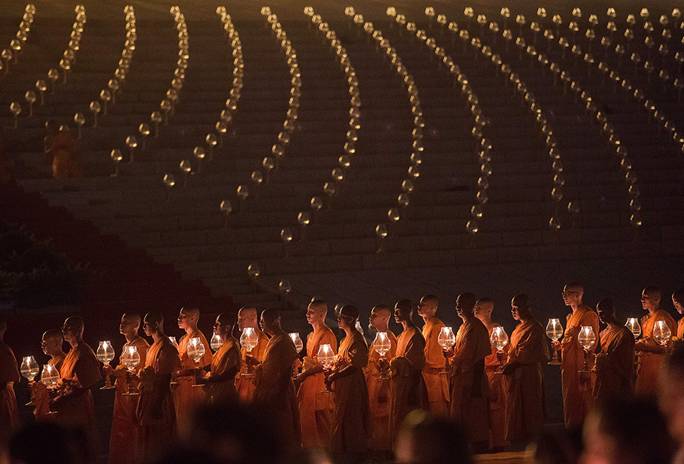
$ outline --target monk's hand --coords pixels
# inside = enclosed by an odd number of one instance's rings
[[[337,377],[335,373],[331,372],[330,374],[326,375],[325,380],[325,384],[327,389],[331,391],[332,391],[332,385],[334,381],[335,381]]]
[[[297,384],[301,384],[308,376],[308,375],[307,371],[304,371],[300,373],[295,377],[295,381]]]
[[[386,372],[390,368],[390,364],[388,360],[384,358],[381,358],[377,360],[377,365],[378,369],[382,374],[382,372]]]
[[[445,358],[449,358],[453,356],[454,352],[454,348],[452,347],[447,350],[443,350],[443,355],[444,353]]]
[[[250,367],[254,367],[261,363],[254,357],[249,355],[246,355],[245,358],[245,363]]]

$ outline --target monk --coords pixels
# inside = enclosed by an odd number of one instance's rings
[[[66,356],[63,350],[64,337],[60,329],[49,329],[43,333],[41,340],[41,348],[44,354],[50,357],[48,364],[52,366],[59,372]],[[33,382],[31,386],[31,399],[34,405],[34,417],[38,420],[44,420],[50,416],[50,410],[49,403],[50,401],[48,389],[42,382]]]
[[[355,328],[359,315],[358,309],[350,305],[345,305],[341,309],[337,317],[339,327],[344,331],[345,336],[341,342],[338,354],[338,360],[332,370],[326,373],[326,384],[333,393],[335,406],[333,420],[330,449],[331,453],[348,459],[357,460],[363,457],[368,449],[370,434],[370,416],[367,387],[363,371],[368,362],[368,349],[364,336]]]
[[[633,333],[623,325],[617,322],[613,303],[611,299],[605,298],[598,302],[596,309],[601,322],[606,324],[606,328],[600,333],[600,351],[596,356],[595,368],[596,372],[596,379],[594,387],[594,400],[603,401],[609,398],[628,397],[633,394],[634,362],[634,347],[635,343]]]
[[[176,378],[176,385],[173,391],[173,397],[176,416],[176,422],[179,429],[183,429],[190,424],[190,416],[194,407],[201,401],[203,396],[201,388],[194,388],[192,384],[196,384],[198,370],[202,371],[210,366],[212,359],[212,355],[209,342],[203,333],[198,327],[200,312],[198,308],[181,308],[178,317],[178,327],[186,332],[178,344],[178,352],[181,366]],[[197,363],[187,355],[187,348],[190,340],[195,337],[199,338],[205,349],[204,355]]]
[[[53,177],[57,179],[69,178],[82,176],[82,168],[79,151],[76,140],[67,126],[60,126],[56,134],[50,139],[50,144],[47,150],[47,154],[51,161]]]
[[[389,366],[391,370],[390,379],[390,393],[389,426],[391,442],[394,443],[403,421],[407,414],[415,409],[427,409],[427,394],[422,374],[422,370],[425,364],[425,341],[414,321],[414,313],[411,301],[407,299],[402,299],[395,304],[394,312],[395,320],[403,329],[397,340],[397,348],[395,356],[391,359]]]
[[[105,367],[105,375],[114,374],[116,378],[113,414],[109,448],[109,464],[125,464],[135,462],[139,456],[137,446],[140,440],[140,429],[136,415],[137,396],[128,395],[132,382],[137,381],[129,376],[127,367],[121,363],[121,356],[115,369]],[[145,360],[149,345],[147,341],[138,334],[142,321],[140,315],[135,313],[124,313],[119,324],[119,332],[126,340],[120,354],[127,353],[130,347],[135,347],[140,357],[141,361]]]
[[[673,292],[671,299],[672,299],[673,306],[679,315],[683,316],[679,320],[677,325],[677,329],[675,337],[677,341],[681,342],[684,341],[684,291],[684,287],[683,287]]]
[[[476,297],[471,293],[464,293],[457,296],[456,307],[456,312],[463,322],[456,335],[456,342],[453,348],[446,353],[450,367],[450,414],[452,418],[466,429],[474,449],[478,450],[487,448],[489,443],[488,398],[488,384],[486,375],[484,371],[484,358],[491,353],[489,337],[486,327],[474,315]]]
[[[256,366],[255,370],[256,386],[254,396],[254,404],[263,411],[266,416],[271,418],[276,427],[284,448],[298,448],[300,441],[300,430],[296,400],[292,378],[292,365],[298,357],[294,344],[288,335],[282,330],[280,313],[276,310],[267,309],[261,313],[261,329],[270,337],[263,362]]]
[[[487,376],[489,388],[489,413],[490,435],[489,443],[492,450],[497,450],[505,447],[507,443],[505,437],[505,409],[506,401],[503,380],[500,370],[503,363],[505,354],[510,346],[508,344],[504,350],[504,356],[499,356],[497,348],[491,343],[491,353],[485,359],[485,372]],[[481,321],[486,327],[491,340],[492,331],[497,327],[502,327],[499,323],[493,320],[494,302],[491,298],[478,298],[475,308],[475,317]]]
[[[527,444],[541,433],[544,422],[543,366],[548,358],[548,347],[546,343],[545,330],[534,318],[531,311],[527,295],[520,294],[513,297],[511,304],[511,315],[518,323],[511,335],[510,344],[506,361],[503,367],[503,381],[506,391],[506,440],[512,443],[522,443]]]
[[[318,364],[317,357],[320,346],[324,344],[329,344],[335,354],[337,350],[337,340],[332,330],[326,325],[325,320],[327,313],[327,303],[321,300],[313,299],[307,307],[306,316],[307,322],[312,326],[313,330],[307,337],[306,348],[307,355],[304,359],[303,370],[297,377],[299,387],[297,396],[301,426],[302,447],[307,448],[326,448],[330,441],[330,430],[332,423],[333,406],[331,393],[325,390],[325,378],[322,365]]]
[[[667,347],[659,345],[653,337],[653,331],[657,321],[665,321],[672,334],[676,334],[675,319],[667,312],[660,307],[662,295],[661,291],[658,287],[648,286],[642,292],[641,299],[642,307],[648,314],[642,318],[642,338],[635,343],[635,349],[639,358],[635,389],[635,395],[655,395],[657,387],[659,372],[668,350]]]
[[[268,344],[268,337],[260,330],[256,307],[244,306],[238,311],[237,324],[241,334],[245,328],[252,328],[258,336],[258,341],[256,346],[250,353],[245,348],[241,348],[241,357],[242,361],[240,374],[236,378],[236,387],[241,401],[245,403],[250,403],[253,397],[255,385],[253,375],[249,375],[248,370],[249,365],[257,364],[263,361],[267,344]],[[253,358],[248,364],[247,356]]]
[[[240,369],[240,352],[239,343],[232,335],[235,324],[235,317],[231,316],[226,313],[222,313],[217,316],[214,326],[214,332],[220,336],[222,340],[222,345],[213,355],[210,372],[202,379],[201,383],[205,385],[205,391],[208,402],[214,404],[229,402],[234,402],[238,400],[238,395],[235,386],[235,377]]]
[[[97,432],[95,414],[95,407],[91,390],[102,378],[98,362],[92,348],[83,340],[84,322],[82,318],[75,316],[66,319],[62,328],[64,339],[69,345],[70,349],[65,358],[60,370],[62,385],[57,396],[51,402],[51,409],[57,413],[55,419],[62,425],[82,428],[89,441],[89,446],[96,450],[97,446]]]
[[[13,432],[19,425],[18,407],[14,390],[14,383],[20,382],[20,374],[17,365],[17,361],[12,349],[3,341],[7,330],[7,323],[5,319],[0,316],[0,446],[5,445]]]
[[[433,295],[424,295],[419,302],[417,311],[424,321],[422,332],[425,343],[425,366],[422,373],[427,392],[430,413],[437,416],[449,416],[449,406],[448,402],[449,392],[448,382],[445,370],[446,362],[442,349],[438,342],[438,339],[441,329],[445,324],[436,316],[439,304],[438,298]]]
[[[659,377],[658,401],[661,410],[667,421],[670,434],[677,444],[678,450],[675,458],[671,462],[674,464],[680,464],[684,462],[684,343],[675,343],[672,353],[667,357],[665,361]]]
[[[141,461],[147,462],[152,460],[171,446],[174,441],[176,431],[175,422],[175,415],[170,388],[171,375],[180,367],[178,352],[164,332],[164,319],[160,312],[150,312],[145,315],[143,323],[143,329],[147,337],[151,337],[153,342],[146,354],[143,367],[140,371],[140,392],[136,409],[136,416],[140,425],[139,457]]]
[[[599,334],[599,323],[597,314],[589,307],[583,304],[584,287],[578,283],[570,283],[564,286],[562,293],[564,304],[570,308],[572,312],[568,315],[564,335],[561,341],[557,342],[561,355],[561,374],[564,417],[564,422],[567,427],[577,426],[581,425],[592,401],[592,394],[590,384],[591,379],[587,376],[581,376],[580,372],[584,367],[584,351],[578,341],[578,335],[582,326],[591,326],[597,338]]]
[[[374,344],[370,348],[368,363],[365,372],[369,398],[369,404],[372,424],[370,446],[372,450],[385,452],[391,450],[392,445],[389,433],[389,378],[381,368],[381,359],[390,359],[395,358],[397,343],[396,335],[389,329],[389,322],[392,312],[388,305],[375,305],[371,311],[369,321],[369,329],[373,332],[383,332],[387,334],[391,344],[390,350],[381,358],[380,354],[374,349]]]

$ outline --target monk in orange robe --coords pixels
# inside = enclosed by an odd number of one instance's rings
[[[548,347],[546,343],[545,330],[534,318],[531,312],[527,295],[519,294],[514,297],[511,302],[511,311],[513,319],[519,322],[511,335],[507,358],[503,368],[503,380],[506,390],[506,440],[512,443],[527,443],[537,437],[541,433],[544,421],[543,364],[548,360]]]
[[[140,371],[140,392],[136,409],[136,416],[140,425],[139,432],[140,439],[138,446],[140,460],[146,462],[151,461],[169,448],[174,441],[176,434],[175,415],[170,387],[171,376],[180,366],[180,360],[176,349],[164,332],[164,320],[161,314],[156,312],[150,312],[144,318],[143,329],[147,337],[151,337],[153,341],[146,354],[143,367]]]
[[[41,348],[44,354],[50,357],[48,364],[52,366],[59,372],[66,356],[63,350],[63,344],[64,342],[63,335],[60,329],[49,329],[43,333],[41,340]],[[31,399],[34,404],[34,416],[36,420],[43,420],[49,418],[50,414],[49,401],[50,403],[49,393],[47,387],[41,382],[33,382],[31,386]]]
[[[17,361],[12,349],[4,342],[4,337],[7,330],[7,324],[6,320],[0,317],[0,446],[4,445],[10,437],[13,431],[18,427],[19,423],[18,407],[14,390],[14,383],[20,382],[20,374],[17,365]]]
[[[673,292],[671,299],[672,299],[673,306],[679,315],[683,316],[678,321],[676,334],[675,337],[678,342],[684,341],[684,287]]]
[[[611,299],[607,298],[601,300],[596,307],[599,318],[607,327],[600,333],[600,351],[596,356],[595,368],[596,372],[596,379],[594,387],[594,399],[601,401],[611,398],[632,396],[633,392],[635,342],[633,334],[623,325],[617,322],[613,303]]]
[[[71,347],[64,360],[60,370],[62,385],[58,395],[52,400],[51,409],[57,413],[55,419],[62,425],[82,428],[89,440],[89,445],[95,450],[97,446],[97,432],[95,414],[95,407],[91,390],[102,378],[98,361],[91,347],[83,341],[84,323],[80,317],[70,317],[65,320],[62,330],[64,339]]]
[[[396,356],[397,339],[395,335],[389,328],[389,322],[392,312],[387,305],[376,305],[371,311],[369,325],[371,331],[386,333],[391,343],[389,351],[382,357],[374,348],[374,343],[370,347],[368,363],[365,370],[366,379],[369,398],[369,404],[372,424],[371,431],[371,438],[369,446],[373,450],[385,452],[391,450],[392,446],[389,430],[389,378],[386,373],[387,363],[382,364],[381,360],[392,359]]]
[[[335,406],[331,439],[330,450],[333,455],[343,456],[347,459],[357,459],[362,458],[368,449],[370,434],[370,415],[368,399],[368,392],[363,371],[368,362],[368,348],[364,336],[355,328],[359,315],[358,309],[350,305],[344,305],[338,315],[338,324],[345,334],[339,349],[337,362],[333,369],[326,374],[326,384],[333,393]]]
[[[238,400],[238,395],[235,386],[235,377],[240,369],[240,354],[239,343],[232,335],[235,322],[234,316],[232,317],[225,313],[222,313],[217,316],[214,326],[214,332],[222,338],[222,345],[213,355],[210,371],[201,382],[205,385],[205,391],[207,399],[210,403],[215,404],[223,402],[233,402]]]
[[[395,321],[402,326],[403,330],[397,338],[397,347],[395,356],[391,359],[389,366],[391,370],[390,379],[390,390],[389,427],[391,440],[394,444],[403,421],[407,414],[415,409],[427,409],[427,394],[422,374],[422,370],[425,364],[425,340],[415,324],[413,307],[410,300],[404,299],[397,302],[394,309]]]
[[[177,345],[181,368],[176,377],[176,384],[173,390],[173,397],[176,416],[176,423],[179,430],[184,430],[190,423],[190,416],[195,406],[203,400],[203,391],[199,388],[193,387],[197,382],[198,373],[211,365],[212,355],[209,342],[203,333],[198,327],[200,312],[198,308],[181,308],[178,317],[178,327],[186,332]],[[204,347],[205,351],[201,359],[197,363],[187,355],[188,344],[192,338],[199,338]]]
[[[77,177],[82,177],[82,167],[77,143],[67,126],[60,126],[58,131],[51,139],[51,143],[47,151],[48,156],[51,160],[53,177],[57,179]]]
[[[427,392],[430,412],[434,415],[447,417],[449,413],[449,386],[445,369],[446,363],[442,348],[438,343],[438,339],[441,329],[445,324],[436,316],[439,304],[438,298],[433,295],[425,295],[420,300],[417,311],[424,321],[422,332],[425,343],[425,365],[422,373]]]
[[[314,330],[307,336],[306,349],[307,354],[303,363],[303,371],[296,377],[299,388],[297,394],[301,427],[302,447],[307,448],[326,448],[330,441],[330,432],[332,423],[333,407],[332,394],[325,389],[325,378],[322,367],[317,360],[317,354],[322,344],[329,344],[335,354],[337,350],[337,340],[332,330],[326,325],[325,320],[327,313],[327,304],[321,300],[313,300],[308,306],[306,314],[307,321]]]
[[[488,383],[484,368],[485,357],[491,353],[491,348],[487,329],[474,315],[476,296],[470,293],[463,293],[458,296],[456,303],[456,312],[463,322],[456,335],[456,342],[454,346],[447,354],[450,367],[450,414],[452,418],[466,429],[470,441],[476,449],[484,449],[488,447],[489,439],[489,426]]]
[[[578,341],[578,335],[582,326],[591,326],[597,338],[599,334],[599,322],[597,314],[589,307],[583,304],[584,287],[576,282],[565,285],[562,294],[565,305],[571,308],[572,312],[568,315],[563,338],[558,343],[561,355],[561,373],[564,416],[565,427],[580,426],[592,402],[591,380],[589,376],[581,375],[579,371],[584,369],[584,359],[585,353]]]
[[[635,343],[635,349],[638,354],[638,366],[635,389],[635,394],[646,396],[655,395],[659,373],[666,356],[668,348],[659,344],[653,337],[653,331],[657,321],[665,321],[672,334],[676,334],[676,328],[674,318],[667,312],[660,308],[662,294],[659,288],[651,286],[644,289],[641,297],[642,307],[649,313],[642,318],[642,338]]]
[[[242,360],[240,373],[236,378],[236,386],[240,400],[244,403],[250,403],[253,397],[255,385],[254,380],[254,376],[248,371],[250,366],[263,362],[268,341],[268,337],[263,333],[259,327],[257,309],[250,306],[244,306],[238,312],[237,322],[240,333],[246,328],[253,328],[258,336],[258,343],[249,353],[246,348],[241,348],[241,358]],[[253,359],[248,361],[248,357]]]
[[[503,355],[499,355],[496,347],[491,343],[491,354],[485,357],[485,371],[487,378],[489,387],[488,396],[489,400],[490,448],[494,450],[500,449],[506,446],[505,431],[505,408],[506,404],[505,391],[503,380],[500,370],[503,364],[509,345],[504,348]],[[476,304],[474,316],[479,319],[486,327],[491,340],[491,335],[494,328],[502,326],[499,323],[493,320],[492,316],[494,308],[494,301],[489,298],[479,298]]]
[[[295,449],[299,448],[300,438],[300,429],[297,404],[292,377],[292,366],[298,356],[292,339],[283,330],[281,324],[281,317],[279,311],[267,309],[261,313],[261,329],[270,337],[264,361],[255,367],[256,388],[254,395],[254,404],[272,419],[284,448]]]
[[[136,414],[136,410],[138,398],[127,393],[131,390],[131,382],[137,382],[137,378],[133,378],[129,375],[127,367],[121,363],[121,356],[115,369],[105,367],[105,375],[114,374],[116,378],[113,414],[109,448],[109,464],[126,464],[136,462],[140,455],[137,446],[140,441],[140,428]],[[121,350],[121,354],[129,352],[129,347],[135,347],[141,360],[145,360],[149,345],[147,341],[138,334],[142,320],[139,314],[131,313],[124,313],[121,318],[119,329],[120,334],[124,336],[126,341]]]

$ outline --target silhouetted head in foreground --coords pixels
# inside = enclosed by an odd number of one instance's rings
[[[26,464],[88,464],[95,461],[88,453],[89,448],[85,434],[80,430],[66,428],[51,422],[36,422],[20,429],[11,440],[9,448],[10,454],[10,462]]]
[[[422,410],[415,410],[408,414],[399,433],[395,453],[397,463],[426,464],[451,463],[472,464],[472,457],[469,449],[469,445],[464,432],[458,424],[446,418],[437,418]]]

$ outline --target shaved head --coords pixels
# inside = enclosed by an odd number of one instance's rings
[[[121,318],[119,330],[121,334],[130,337],[136,336],[139,329],[142,321],[140,315],[136,313],[124,313]]]
[[[426,322],[436,316],[437,310],[439,305],[439,301],[436,295],[425,295],[420,299],[417,310],[419,315],[421,315]]]
[[[47,355],[51,356],[56,355],[63,352],[62,351],[64,339],[61,330],[57,329],[49,329],[43,333],[41,341],[41,347],[43,352]]]
[[[257,308],[253,306],[244,306],[238,311],[237,318],[237,322],[238,328],[241,332],[246,328],[250,328],[259,329]]]
[[[199,308],[193,307],[182,307],[179,312],[178,321],[178,327],[187,331],[189,330],[196,329],[199,320],[200,312]]]
[[[64,338],[69,344],[73,346],[81,341],[83,336],[84,328],[84,322],[82,318],[78,316],[71,316],[66,319],[63,324],[62,331]]]
[[[143,325],[144,331],[147,336],[151,336],[154,334],[164,334],[164,317],[160,312],[156,311],[150,311],[145,315]]]
[[[380,316],[386,316],[387,318],[391,317],[392,311],[390,307],[386,305],[382,304],[374,306],[371,310],[371,315],[376,314]]]
[[[44,332],[42,336],[43,341],[44,340],[63,340],[63,336],[62,332],[58,329],[49,329]]]
[[[312,299],[307,308],[306,314],[306,318],[308,323],[313,326],[318,325],[324,325],[326,316],[327,316],[328,306],[326,302],[322,300],[318,299]]]
[[[282,330],[281,325],[281,315],[279,311],[274,309],[265,309],[261,314],[261,329],[270,335],[274,335]]]

